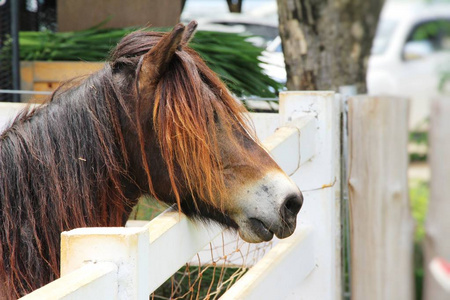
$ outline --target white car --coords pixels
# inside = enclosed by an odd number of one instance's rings
[[[441,80],[445,72],[450,72],[450,4],[413,4],[388,2],[383,9],[373,44],[371,56],[368,63],[367,84],[369,94],[383,94],[405,96],[411,99],[410,118],[410,129],[417,129],[424,126],[429,115],[430,100],[445,90],[445,86],[440,87]]]

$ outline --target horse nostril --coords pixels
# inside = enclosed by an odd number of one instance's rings
[[[296,216],[300,210],[303,202],[303,197],[301,193],[297,194],[292,194],[288,196],[283,204],[281,210],[283,218],[284,217],[286,217],[290,215],[292,216]]]

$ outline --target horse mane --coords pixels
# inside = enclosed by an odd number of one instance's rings
[[[167,166],[173,192],[180,208],[179,182],[177,168],[181,169],[183,180],[194,197],[193,201],[196,206],[196,198],[218,209],[223,210],[223,204],[227,197],[223,171],[224,167],[220,155],[218,134],[216,129],[218,120],[228,143],[232,143],[238,155],[244,157],[245,162],[253,165],[252,156],[236,137],[236,131],[258,142],[250,122],[245,114],[246,110],[229,92],[227,88],[214,72],[209,68],[198,54],[185,44],[177,53],[155,88],[152,119],[164,160]],[[117,68],[122,64],[130,65],[137,70],[137,79],[140,71],[141,57],[155,46],[164,33],[141,31],[137,31],[125,37],[112,54],[114,64]],[[147,170],[149,190],[153,191],[153,185],[149,170]],[[144,138],[140,136],[141,148],[144,144]],[[143,162],[147,161],[142,150]]]
[[[0,294],[8,298],[16,298],[59,277],[59,254],[60,232],[78,227],[97,226],[123,226],[142,191],[123,185],[123,181],[135,182],[129,170],[130,154],[127,150],[123,125],[124,121],[138,133],[140,153],[147,178],[149,193],[157,197],[152,185],[156,179],[150,176],[149,158],[144,150],[146,142],[140,119],[151,118],[168,172],[173,193],[179,206],[181,202],[180,189],[188,189],[193,196],[195,205],[200,201],[221,211],[226,197],[222,160],[220,155],[217,122],[227,138],[241,154],[247,152],[236,136],[237,131],[251,138],[249,126],[244,114],[245,110],[230,94],[223,83],[206,65],[197,53],[184,44],[160,78],[153,95],[139,94],[136,81],[139,75],[141,57],[155,45],[164,34],[145,31],[138,31],[125,37],[118,45],[103,69],[93,75],[63,84],[43,106],[23,111],[0,136],[0,258]],[[129,100],[134,95],[140,101],[152,101],[152,116],[142,116],[138,105],[130,105]],[[115,74],[126,73],[125,82],[117,82]],[[247,153],[246,158],[251,164],[251,155]],[[121,118],[120,111],[124,112],[126,119]],[[186,186],[181,186],[181,177]]]
[[[1,294],[8,298],[14,298],[59,277],[59,255],[60,233],[73,228],[91,226],[121,226],[126,219],[124,216],[132,209],[120,183],[122,177],[126,175],[127,157],[123,150],[124,140],[118,121],[117,105],[113,105],[119,95],[114,92],[114,87],[109,74],[112,71],[108,67],[83,81],[81,85],[57,92],[51,102],[38,108],[25,110],[0,137],[0,220],[1,226],[0,264]]]

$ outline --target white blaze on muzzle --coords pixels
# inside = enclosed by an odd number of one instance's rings
[[[232,217],[239,226],[239,233],[242,238],[249,242],[258,242],[270,240],[275,235],[280,238],[284,238],[292,234],[296,225],[296,216],[301,207],[303,199],[300,191],[291,179],[283,172],[278,170],[275,170],[268,173],[261,179],[252,183],[251,185],[244,185],[237,193],[234,199],[239,199],[238,210]]]

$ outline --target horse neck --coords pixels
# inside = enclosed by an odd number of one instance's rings
[[[8,190],[3,192],[3,196],[8,203],[20,201],[21,210],[33,206],[24,218],[32,219],[33,226],[42,226],[43,217],[51,219],[58,231],[83,226],[116,226],[123,225],[138,194],[138,190],[128,174],[124,139],[114,89],[109,71],[104,71],[92,76],[76,87],[57,93],[52,102],[36,111],[30,120],[14,124],[15,129],[2,141],[0,153],[3,168],[9,163],[17,166],[1,173],[10,175],[1,180],[10,182]],[[12,160],[5,157],[14,152]],[[50,220],[45,220],[46,227]]]

